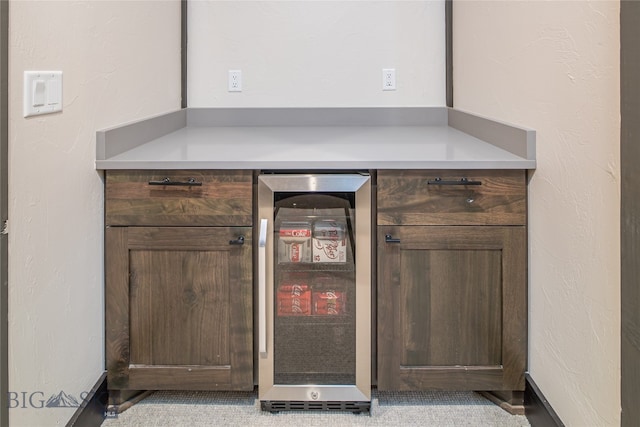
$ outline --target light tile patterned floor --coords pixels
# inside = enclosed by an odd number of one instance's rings
[[[283,412],[276,414],[261,411],[256,393],[226,392],[180,392],[158,391],[117,416],[105,420],[103,427],[136,427],[187,426],[191,427],[206,426],[331,426],[416,426],[455,427],[461,426],[514,427],[530,426],[525,416],[511,415],[478,394],[471,392],[373,392],[371,415],[334,412]]]

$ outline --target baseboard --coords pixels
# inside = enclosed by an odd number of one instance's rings
[[[526,376],[526,381],[524,399],[525,415],[532,427],[565,427],[562,422],[533,380],[527,373]]]
[[[104,420],[107,409],[108,399],[106,372],[103,373],[87,396],[88,400],[84,400],[66,425],[66,427],[100,427]]]

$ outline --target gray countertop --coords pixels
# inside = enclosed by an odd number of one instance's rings
[[[96,169],[350,169],[535,169],[535,132],[453,109],[435,107],[389,108],[215,109],[186,109],[97,132]]]

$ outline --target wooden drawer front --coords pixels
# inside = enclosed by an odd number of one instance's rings
[[[170,225],[183,226],[252,226],[252,171],[228,171],[166,170],[146,171],[106,171],[106,225],[138,225],[161,226]],[[161,181],[166,178],[174,182],[186,182],[191,178],[203,185],[153,185],[149,183]]]
[[[379,170],[377,181],[377,198],[378,202],[377,215],[379,225],[526,225],[526,178],[524,170],[389,170]],[[463,178],[468,182],[464,185],[442,185],[460,183]]]

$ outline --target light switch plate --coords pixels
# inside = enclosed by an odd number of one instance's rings
[[[62,111],[62,71],[24,71],[23,112],[24,117],[46,114]]]

